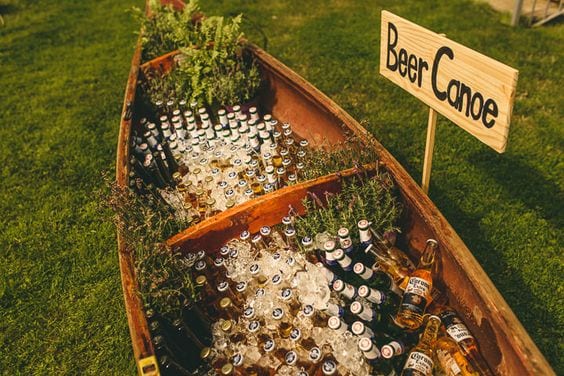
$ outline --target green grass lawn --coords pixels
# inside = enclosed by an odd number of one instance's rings
[[[32,1],[0,0],[0,11],[7,25],[0,27],[0,157],[2,175],[0,181],[0,330],[0,372],[7,374],[135,374],[122,298],[113,226],[97,208],[97,192],[103,185],[100,170],[113,168],[121,103],[138,27],[126,10],[142,1]],[[499,21],[504,17],[484,6],[467,1],[289,1],[207,0],[201,5],[208,14],[232,14],[243,11],[268,36],[268,50],[335,100],[359,120],[368,120],[370,130],[396,156],[416,180],[420,181],[427,115],[425,106],[377,74],[381,9],[389,10],[518,69],[520,74],[508,151],[499,155],[448,121],[439,121],[430,195],[483,266],[556,371],[564,371],[564,319],[562,277],[564,163],[562,157],[564,135],[562,81],[564,28],[560,25],[534,29],[513,29]],[[252,40],[261,42],[257,29],[248,29]]]

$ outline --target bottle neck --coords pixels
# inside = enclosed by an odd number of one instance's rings
[[[421,338],[417,347],[420,349],[431,349],[436,338],[438,333],[439,327],[441,323],[440,319],[434,318],[436,317],[431,317],[428,322],[424,332]]]

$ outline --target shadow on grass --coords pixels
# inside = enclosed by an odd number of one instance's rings
[[[564,193],[557,184],[549,180],[536,169],[528,164],[524,158],[510,155],[492,155],[486,156],[482,153],[476,153],[469,156],[468,162],[481,170],[487,175],[495,179],[498,184],[503,187],[511,198],[518,200],[533,211],[541,213],[542,217],[548,221],[556,228],[560,228],[564,227],[564,217],[562,213],[564,209]],[[492,165],[495,166],[495,173],[492,173]]]
[[[548,311],[543,304],[528,286],[525,280],[520,277],[520,273],[509,266],[502,251],[496,249],[495,245],[487,239],[483,232],[477,231],[481,226],[481,215],[472,215],[462,209],[457,202],[448,199],[447,193],[438,186],[431,186],[435,197],[441,197],[441,210],[443,214],[451,223],[495,285],[541,351],[555,370],[562,369],[564,362],[559,346],[555,345],[562,336],[562,323],[560,318]],[[535,184],[535,179],[533,178],[530,184]],[[537,201],[529,201],[529,203],[537,203]],[[550,192],[551,187],[545,189]],[[531,192],[531,190],[524,190],[524,192]],[[522,170],[524,175],[526,170]]]

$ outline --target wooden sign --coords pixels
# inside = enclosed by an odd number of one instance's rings
[[[381,28],[380,73],[474,136],[500,153],[505,151],[507,143],[510,122],[518,74],[518,71],[512,68],[391,13],[383,10]]]

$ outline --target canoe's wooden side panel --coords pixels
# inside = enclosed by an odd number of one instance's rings
[[[122,236],[118,231],[117,237],[118,245],[119,262],[124,300],[132,344],[136,365],[142,359],[152,356],[154,352],[149,331],[141,301],[137,293],[137,283],[132,250],[129,249]],[[129,142],[132,124],[135,96],[141,56],[141,45],[138,41],[132,62],[126,88],[119,133],[116,164],[116,179],[119,187],[127,187],[128,179]],[[149,366],[148,370],[138,369],[139,374],[146,375],[152,374]]]
[[[375,171],[373,167],[363,171],[353,168],[341,172],[281,189],[223,212],[192,227],[170,238],[166,243],[171,247],[185,252],[191,250],[199,251],[200,249],[215,252],[228,241],[239,236],[243,230],[248,230],[252,233],[257,233],[262,225],[272,226],[281,222],[282,217],[288,214],[291,208],[294,214],[303,215],[305,211],[302,202],[309,192],[316,194],[319,198],[323,198],[325,192],[335,193],[340,191],[342,181],[361,174],[371,176]]]
[[[391,154],[365,129],[340,107],[301,77],[258,47],[251,46],[252,51],[267,74],[274,90],[275,97],[272,106],[273,116],[290,117],[293,127],[308,129],[313,133],[323,134],[331,142],[339,141],[339,137],[330,137],[334,133],[325,129],[337,130],[342,124],[350,130],[376,148],[382,163],[393,176],[400,189],[404,201],[409,212],[409,220],[404,223],[405,245],[412,251],[422,249],[426,238],[433,237],[438,239],[441,245],[442,263],[442,278],[449,287],[449,293],[452,303],[461,313],[481,344],[483,353],[490,365],[497,373],[505,375],[550,375],[555,373],[484,271],[455,231],[432,202]],[[300,103],[299,112],[288,106]],[[319,120],[313,122],[309,119]]]

